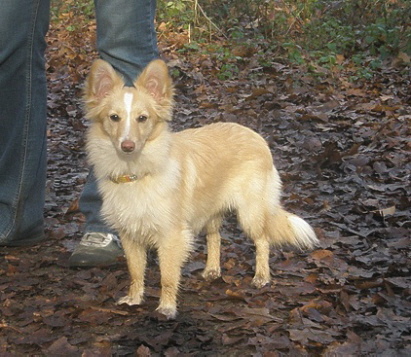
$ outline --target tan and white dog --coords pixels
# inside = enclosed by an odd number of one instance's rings
[[[174,133],[169,130],[168,123],[172,119],[173,99],[173,88],[166,64],[160,60],[152,61],[135,82],[133,87],[126,87],[122,79],[107,62],[98,59],[93,65],[86,83],[85,94],[86,115],[91,121],[87,139],[87,148],[89,160],[94,169],[103,199],[102,214],[107,222],[119,232],[126,256],[131,278],[131,283],[128,295],[118,301],[130,305],[141,304],[143,297],[147,247],[155,247],[158,253],[161,275],[162,289],[158,311],[170,318],[176,317],[176,301],[182,266],[188,257],[194,237],[204,228],[207,236],[208,257],[203,275],[205,279],[211,280],[220,276],[220,238],[219,230],[225,211],[236,211],[239,221],[246,234],[254,241],[256,248],[256,266],[253,284],[259,288],[270,282],[269,257],[270,245],[290,244],[302,248],[313,248],[318,242],[315,233],[307,222],[283,209],[280,202],[281,182],[268,146],[263,138],[252,130],[234,123],[217,123],[196,129],[190,129]]]

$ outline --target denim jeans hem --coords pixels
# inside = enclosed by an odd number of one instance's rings
[[[39,222],[39,223],[35,225],[31,228],[21,233],[15,234],[13,238],[8,237],[0,241],[0,246],[8,246],[12,247],[25,246],[33,245],[42,241],[46,239],[46,236],[44,232],[44,226],[43,222]]]

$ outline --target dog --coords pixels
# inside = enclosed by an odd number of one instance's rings
[[[166,63],[159,59],[150,62],[131,87],[126,87],[122,78],[109,63],[99,59],[94,62],[85,84],[84,99],[86,116],[91,122],[87,135],[86,146],[89,161],[94,170],[103,202],[101,213],[107,223],[119,233],[124,250],[131,279],[128,295],[119,300],[118,304],[139,305],[143,299],[147,248],[153,247],[157,250],[161,276],[161,295],[157,311],[169,318],[175,318],[177,311],[177,296],[182,267],[192,248],[194,236],[205,230],[207,242],[207,262],[202,274],[205,279],[212,280],[221,276],[220,263],[220,236],[219,231],[225,211],[236,211],[239,222],[247,235],[253,240],[256,248],[256,264],[253,285],[259,289],[270,282],[269,258],[270,246],[293,245],[302,249],[312,248],[319,243],[313,228],[304,220],[284,210],[280,204],[281,182],[268,145],[262,137],[250,129],[235,123],[215,123],[204,127],[173,132],[169,129],[173,108],[173,86]]]

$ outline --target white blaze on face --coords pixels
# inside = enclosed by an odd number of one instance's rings
[[[122,137],[122,140],[125,140],[129,138],[131,123],[131,115],[133,98],[133,94],[131,93],[125,93],[124,96],[123,100],[126,112],[126,117],[124,129]]]

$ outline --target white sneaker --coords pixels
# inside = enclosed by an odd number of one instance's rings
[[[110,266],[117,263],[120,257],[124,255],[119,238],[115,235],[110,233],[90,232],[84,234],[80,242],[69,259],[69,266],[74,267]]]

